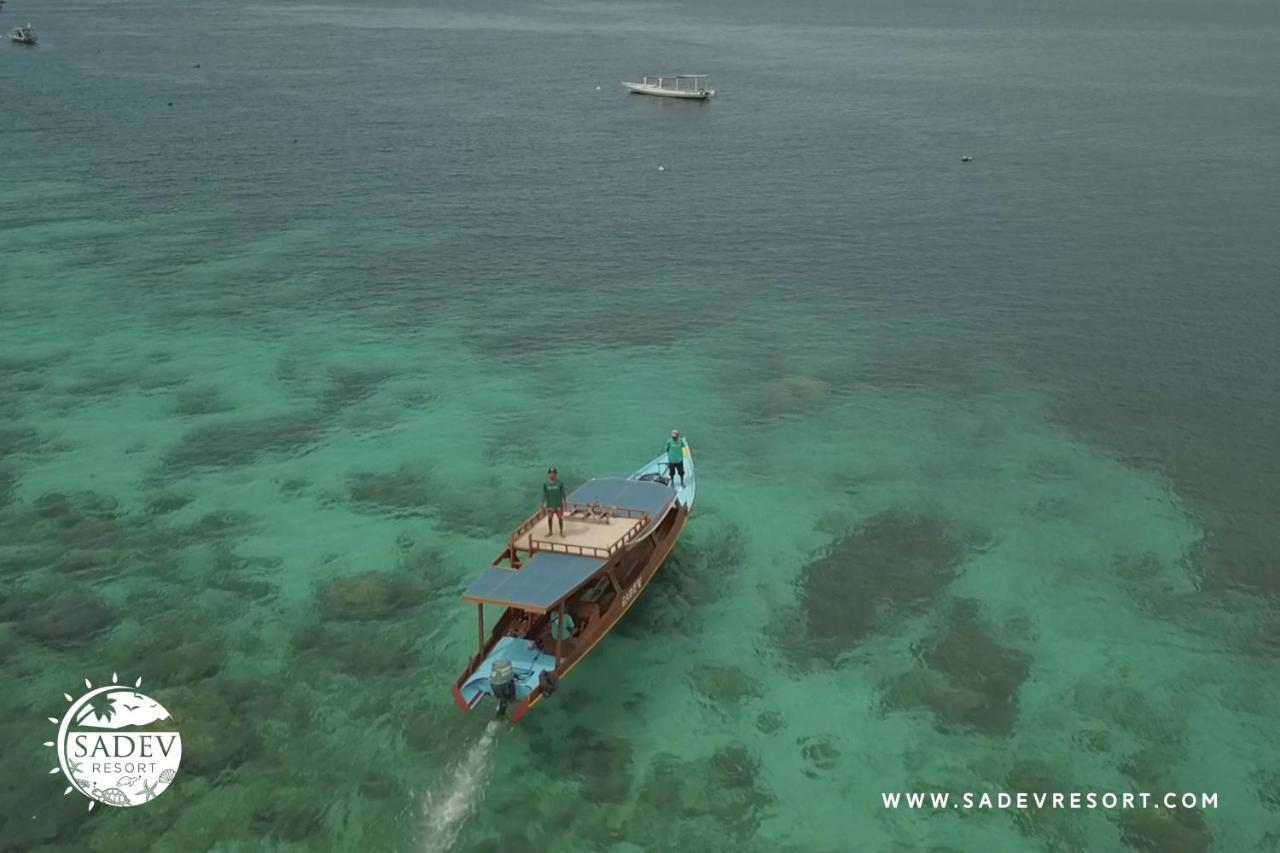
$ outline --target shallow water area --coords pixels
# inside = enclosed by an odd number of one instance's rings
[[[274,3],[174,10],[157,0],[99,6],[77,2],[40,11],[38,48],[0,51],[0,70],[26,98],[22,121],[0,129],[10,167],[0,174],[0,675],[0,734],[14,749],[0,777],[0,851],[287,850],[583,850],[1264,850],[1275,841],[1279,622],[1275,609],[1276,396],[1276,175],[1258,165],[1277,131],[1275,10],[1257,3],[1162,2],[1160,11],[1092,5],[747,5],[588,4],[349,8]],[[638,605],[551,699],[515,727],[459,712],[447,692],[476,643],[462,589],[534,505],[548,464],[569,483],[628,473],[656,454],[673,426],[689,437],[699,470],[698,502],[682,541]],[[86,678],[100,684],[117,671],[169,709],[184,741],[173,787],[144,808],[88,810],[48,773],[47,722]],[[1218,807],[1178,811],[885,809],[884,792],[1217,792]],[[716,74],[714,102],[683,105],[621,94],[614,78],[667,69]]]

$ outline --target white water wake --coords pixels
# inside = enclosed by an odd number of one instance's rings
[[[490,766],[490,761],[500,723],[495,720],[488,723],[482,736],[464,753],[439,784],[426,794],[422,808],[424,842],[422,848],[423,853],[445,853],[452,847],[467,819],[484,797]]]

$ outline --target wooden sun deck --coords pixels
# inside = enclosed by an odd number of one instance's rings
[[[592,517],[592,507],[570,503],[565,507],[564,531],[561,535],[559,519],[552,519],[553,533],[547,534],[547,513],[541,509],[514,531],[509,540],[515,551],[529,553],[548,551],[572,555],[608,559],[643,531],[649,523],[649,516],[646,512],[617,507],[595,507],[597,512],[602,510],[608,514],[605,518]]]

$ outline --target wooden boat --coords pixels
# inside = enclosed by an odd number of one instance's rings
[[[505,550],[471,583],[462,600],[477,607],[479,649],[452,688],[454,699],[463,710],[472,711],[487,694],[495,698],[498,716],[505,715],[508,705],[516,705],[509,718],[514,722],[556,689],[560,681],[605,637],[648,586],[683,532],[695,491],[693,461],[687,442],[684,447],[685,486],[674,488],[666,476],[665,453],[626,479],[594,479],[574,490],[566,500],[563,537],[557,524],[554,536],[546,534],[546,510],[539,509],[510,534]],[[486,637],[485,604],[506,607]]]
[[[632,93],[672,98],[705,100],[715,95],[715,90],[707,87],[708,75],[646,76],[640,81],[622,81],[623,85]]]
[[[29,23],[24,27],[15,27],[9,31],[9,38],[14,42],[29,45],[35,45],[38,40],[32,25]]]

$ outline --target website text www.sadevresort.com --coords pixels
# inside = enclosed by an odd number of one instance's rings
[[[951,809],[967,810],[1002,809],[1026,810],[1033,809],[1105,810],[1161,809],[1165,810],[1218,809],[1218,793],[1169,792],[1161,793],[1139,792],[1082,792],[1058,793],[999,792],[994,794],[966,792],[958,795],[940,792],[881,792],[883,806],[887,809],[903,808],[936,811]]]

